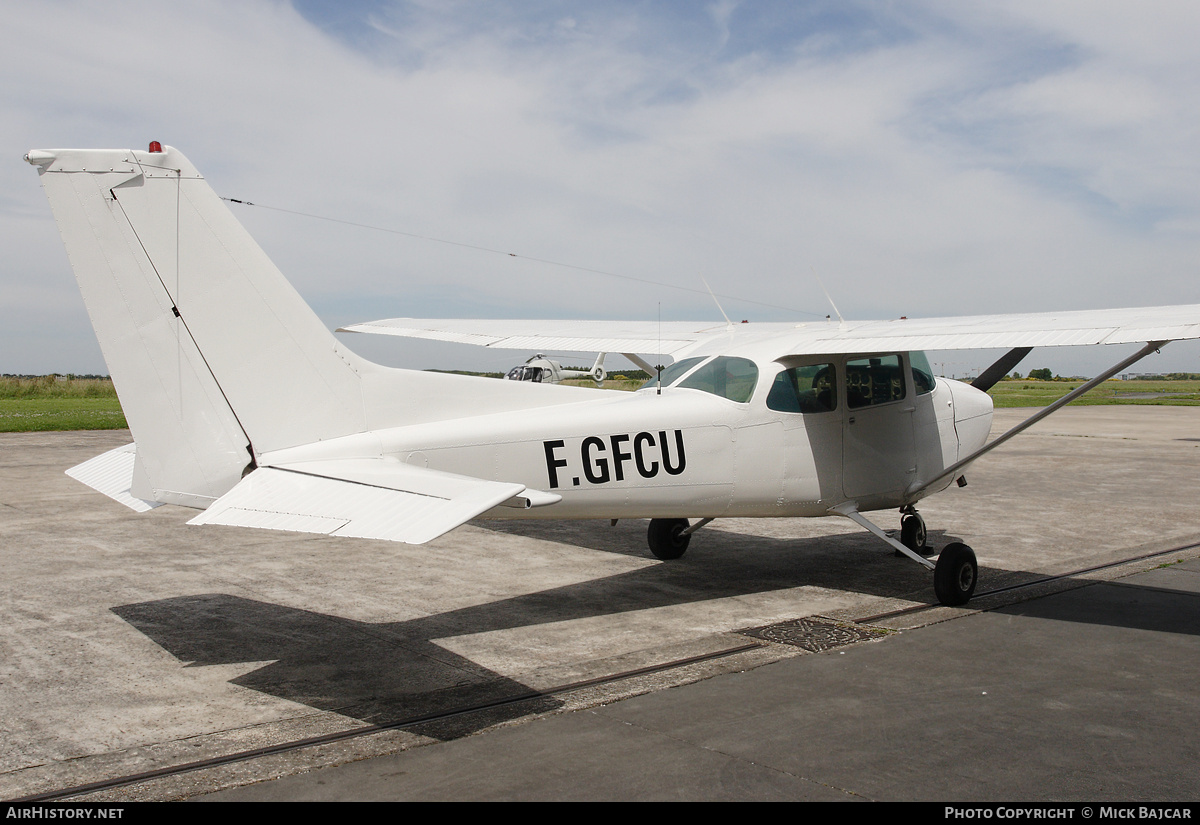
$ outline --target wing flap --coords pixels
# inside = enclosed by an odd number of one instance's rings
[[[188,524],[217,524],[397,541],[414,544],[423,544],[525,491],[523,484],[487,481],[378,459],[346,459],[257,468]]]

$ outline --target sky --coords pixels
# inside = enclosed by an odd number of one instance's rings
[[[721,320],[706,283],[733,320],[816,321],[832,311],[821,284],[847,320],[1200,303],[1200,3],[1167,1],[815,2],[566,2],[457,0],[94,2],[5,3],[0,38],[0,250],[0,373],[107,373],[35,170],[20,160],[28,149],[70,146],[145,148],[152,139],[180,148],[222,196],[252,201],[234,212],[328,326],[395,316]],[[505,369],[531,354],[350,335],[346,344],[377,361],[418,368]],[[1120,358],[1125,349],[1038,349],[1019,368],[1091,375]],[[1200,372],[1200,345],[1176,343],[1134,370]],[[991,351],[933,354],[945,374],[967,374],[994,360]]]

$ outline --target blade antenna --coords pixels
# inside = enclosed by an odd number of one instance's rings
[[[811,267],[813,274],[834,311],[839,319],[839,323],[844,324],[844,320],[824,284],[817,273],[815,267]]]

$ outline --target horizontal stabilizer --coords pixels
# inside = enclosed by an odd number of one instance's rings
[[[65,471],[67,475],[118,502],[138,512],[145,512],[158,506],[160,502],[148,501],[135,497],[131,493],[136,462],[136,444],[131,443],[106,452]]]
[[[442,472],[382,459],[346,459],[261,467],[255,470],[188,524],[217,524],[388,540],[414,544],[425,543],[496,506],[508,502],[526,489],[523,484],[496,482]]]

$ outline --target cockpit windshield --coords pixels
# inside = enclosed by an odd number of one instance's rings
[[[511,369],[506,376],[507,380],[538,382],[542,382],[547,371],[544,368],[531,366],[518,366]]]
[[[752,395],[758,378],[758,370],[754,362],[743,358],[722,356],[713,359],[697,369],[679,384],[680,387],[701,390],[740,403],[747,403]]]
[[[661,386],[667,387],[702,361],[704,357],[692,357],[677,362],[663,368],[661,375]],[[660,376],[652,374],[650,379],[638,389],[644,389],[658,386]]]
[[[666,387],[677,381],[678,387],[704,391],[740,403],[745,403],[750,400],[757,382],[758,370],[754,362],[743,358],[719,356],[706,361],[703,357],[685,359],[664,369],[662,373],[662,386]],[[652,377],[642,388],[655,387],[658,378]]]

